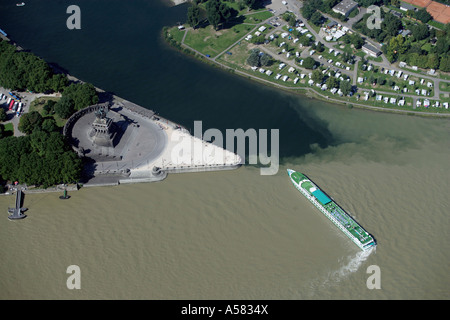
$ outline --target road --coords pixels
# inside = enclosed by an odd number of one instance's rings
[[[300,11],[303,5],[301,1],[295,0],[290,0],[287,5],[283,5],[280,0],[273,0],[267,7],[276,11],[275,14],[279,16],[287,10],[292,11],[298,19],[302,20],[309,32],[328,49],[333,49],[337,42],[328,42],[318,35],[308,22],[302,15]],[[445,80],[427,75],[412,73],[397,67],[389,63],[384,55],[382,55],[383,62],[370,61],[371,64],[378,67],[402,72],[411,76],[420,77],[433,82],[434,95],[432,97],[428,96],[427,97],[410,94],[397,93],[401,96],[413,98],[413,106],[415,106],[417,99],[422,99],[426,98],[436,100],[440,100],[440,93],[439,84],[440,80],[450,84],[450,80]],[[351,77],[353,85],[357,86],[357,80],[358,66],[362,59],[356,55],[354,69],[350,71],[337,67],[325,61],[320,61],[324,66],[328,66],[336,70]],[[232,69],[216,60],[218,58],[240,42],[244,40],[247,35],[254,33],[257,28],[272,19],[272,17],[255,25],[253,29],[223,51],[213,58],[208,59],[227,69]],[[287,65],[300,69],[307,74],[311,71],[300,67],[292,60],[287,59],[284,55],[275,55],[276,59],[281,61]],[[345,23],[341,22],[340,23],[355,32],[351,27],[353,23],[360,20],[367,10],[363,8],[358,14]],[[277,84],[271,81],[265,80],[247,73],[233,69],[234,71],[256,79],[263,82],[267,82],[278,87],[291,90],[295,88],[285,86]],[[184,44],[184,40],[189,29],[186,29],[182,41],[182,46],[186,47],[204,57],[202,53]],[[286,24],[281,18],[280,21],[281,25],[272,29],[269,35],[278,31],[282,31],[282,27]],[[342,100],[329,98],[318,93],[311,88],[306,88],[307,91],[312,90],[317,94],[331,101],[342,102]],[[261,44],[260,49],[270,54],[275,54]],[[369,43],[380,49],[380,44],[372,41]],[[396,93],[390,92],[379,91],[380,94],[385,94],[395,95]],[[302,56],[309,56],[309,50],[304,50]],[[323,15],[332,20],[337,20],[325,14]],[[385,108],[381,108],[373,107],[373,109],[386,110]],[[402,112],[401,109],[396,111]],[[352,103],[356,105],[364,105],[358,104]],[[420,112],[416,114],[424,114]]]

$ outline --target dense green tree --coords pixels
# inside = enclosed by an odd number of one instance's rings
[[[315,60],[311,57],[308,57],[303,60],[303,65],[301,65],[305,68],[309,69],[313,69],[316,64],[317,66],[317,61]]]
[[[428,26],[425,24],[415,24],[417,25],[412,25],[410,28],[412,35],[413,36],[415,41],[419,41],[425,39],[429,36],[430,32],[429,34]]]
[[[31,53],[22,51],[17,51],[15,46],[5,41],[0,40],[0,86],[23,91],[27,89],[36,92],[43,92],[50,91],[61,88],[61,85],[56,85],[62,81],[62,77],[57,75],[54,81],[52,80],[55,76],[48,64],[43,60]]]
[[[49,78],[49,83],[48,85],[51,90],[55,92],[60,92],[64,90],[64,88],[68,86],[69,85],[69,81],[66,75],[62,74],[55,74],[50,80]]]
[[[415,12],[415,18],[425,23],[429,22],[432,18],[432,16],[427,12],[426,8],[421,8]]]
[[[358,33],[354,33],[351,37],[351,43],[354,45],[355,49],[361,49],[364,44],[364,40],[362,38]]]
[[[447,55],[441,57],[440,62],[439,69],[442,71],[446,72],[450,72],[450,57]]]
[[[63,91],[63,97],[69,98],[73,101],[74,105],[74,111],[77,111],[91,105],[98,103],[98,96],[94,86],[89,83],[73,83]]]
[[[74,113],[75,109],[75,104],[73,100],[70,96],[65,95],[55,104],[54,109],[56,114],[63,119],[67,119]]]
[[[198,5],[194,4],[188,8],[187,17],[187,23],[195,29],[197,26],[199,22],[200,12]]]
[[[265,53],[261,53],[259,49],[252,49],[248,58],[247,59],[247,63],[252,66],[255,67],[264,66],[268,66],[272,64],[273,62],[273,58],[269,55]]]
[[[18,128],[20,131],[26,134],[31,134],[32,132],[40,127],[43,121],[43,119],[39,112],[35,111],[30,111],[32,112],[24,113],[20,118]]]
[[[4,179],[14,181],[18,180],[23,183],[41,185],[45,187],[60,183],[70,183],[75,182],[80,178],[82,165],[81,161],[71,149],[61,134],[57,132],[53,132],[49,134],[39,130],[35,130],[31,135],[19,137],[8,137],[0,140],[0,160],[2,164],[0,167],[0,174]]]
[[[56,123],[55,119],[53,117],[49,117],[44,119],[40,128],[48,133],[60,130]]]
[[[398,31],[402,29],[402,23],[400,19],[392,14],[388,13],[386,15],[382,24],[383,29],[388,35],[392,36],[396,36],[398,33]]]
[[[402,35],[397,35],[396,37],[392,37],[389,42],[386,48],[387,51],[386,54],[387,59],[392,63],[392,62],[396,61],[399,55],[405,53],[408,49],[408,44],[405,39]]]
[[[319,41],[317,45],[316,44],[316,48],[315,50],[320,53],[324,52],[325,48],[324,44],[323,43]]]
[[[53,115],[55,112],[55,106],[57,102],[58,101],[52,100],[48,100],[44,105],[42,111],[43,109],[43,114],[44,116],[49,115]]]
[[[317,69],[312,72],[312,76],[311,79],[316,83],[322,83],[322,82],[324,78],[324,76],[320,70]]]
[[[273,59],[269,54],[263,53],[260,57],[260,62],[261,66],[269,66],[273,64]]]
[[[294,26],[296,21],[296,19],[295,15],[291,12],[285,12],[282,16],[282,17],[290,26]]]
[[[219,0],[209,0],[206,4],[206,8],[207,18],[210,24],[213,25],[214,29],[217,30],[220,23],[226,22],[234,16],[237,15],[237,11],[226,4],[226,3]]]
[[[0,108],[0,122],[3,122],[7,120],[7,115],[5,109],[4,110],[1,106]]]
[[[339,88],[345,96],[349,94],[351,90],[352,86],[353,85],[349,82],[351,81],[341,81],[340,84]]]
[[[264,2],[264,0],[243,0],[243,4],[244,3],[251,9],[257,9],[263,6]]]
[[[330,77],[328,77],[326,81],[327,87],[330,89],[335,88],[339,88],[340,82],[336,77],[332,76]]]
[[[317,26],[319,26],[322,22],[323,18],[321,13],[319,11],[315,11],[311,16],[309,20],[312,23]]]
[[[436,54],[430,53],[429,55],[428,53],[427,66],[427,67],[433,69],[437,69],[439,66],[440,61],[439,60],[439,56]]]
[[[311,38],[307,37],[306,35],[302,35],[299,39],[299,43],[303,46],[308,46],[310,45],[312,41]]]
[[[259,53],[260,53],[259,49],[252,49],[249,56],[247,59],[247,63],[251,66],[255,67],[259,67],[260,65],[260,60]]]

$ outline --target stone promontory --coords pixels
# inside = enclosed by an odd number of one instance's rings
[[[147,182],[164,180],[168,173],[195,172],[234,169],[242,165],[240,156],[213,144],[200,139],[191,135],[188,130],[177,124],[156,114],[152,111],[120,98],[115,97],[107,102],[90,106],[75,113],[67,122],[63,131],[64,135],[68,137],[74,150],[86,160],[82,180],[84,186],[113,185],[124,183]]]

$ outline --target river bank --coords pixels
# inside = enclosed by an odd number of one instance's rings
[[[240,168],[242,159],[238,155],[212,143],[204,141],[198,137],[192,136],[186,128],[155,113],[155,112],[94,86],[99,98],[99,104],[89,106],[76,112],[66,121],[62,132],[80,158],[84,159],[83,177],[78,183],[83,186],[107,186],[125,183],[155,182],[165,179],[168,173],[179,173],[226,170]],[[60,92],[52,94],[33,93],[29,91],[12,91],[6,88],[0,90],[5,96],[0,102],[5,109],[9,122],[13,123],[14,136],[24,135],[18,128],[19,119],[22,114],[29,112],[31,103],[41,97],[62,97]],[[16,110],[6,107],[8,95],[14,98],[17,103],[23,100],[24,106],[22,112],[16,114]],[[84,83],[83,81],[65,72],[53,63],[53,72],[65,74],[70,83]],[[105,145],[103,140],[98,144],[94,138],[99,134],[111,140]],[[62,189],[58,186],[40,190],[36,192],[54,192]],[[105,116],[102,121],[97,114],[99,110],[106,110]],[[13,193],[16,188],[11,183],[9,188]],[[21,189],[29,190],[25,184]],[[99,126],[104,126],[98,131]]]
[[[391,74],[382,73],[385,62],[379,63],[368,58],[368,71],[364,71],[367,67],[361,59],[361,53],[356,54],[356,64],[346,64],[341,61],[342,51],[349,49],[342,45],[325,43],[326,49],[318,58],[321,65],[320,69],[326,78],[336,75],[337,82],[349,81],[352,85],[351,93],[343,94],[339,88],[327,88],[324,81],[315,83],[311,78],[316,71],[305,69],[302,65],[303,60],[313,55],[317,58],[316,52],[307,46],[298,48],[298,38],[289,34],[294,30],[281,17],[281,13],[271,9],[267,10],[263,9],[255,11],[242,11],[235,20],[240,22],[233,22],[216,30],[206,24],[195,29],[187,25],[163,28],[163,37],[169,44],[186,54],[192,55],[202,61],[259,82],[294,93],[306,94],[321,100],[369,110],[411,115],[439,117],[450,117],[448,106],[450,100],[449,93],[445,92],[444,86],[449,81],[412,73],[394,66],[389,66]],[[251,67],[246,60],[253,49],[273,56],[273,63],[267,66]],[[364,81],[372,76],[374,72],[385,80],[395,74],[396,87],[367,85]],[[304,20],[302,34],[309,31],[312,39],[323,41]],[[252,37],[261,38],[257,44],[253,43]],[[416,94],[421,91],[419,96],[411,94],[415,87]],[[334,59],[339,68],[332,63]],[[413,88],[409,85],[416,83]]]

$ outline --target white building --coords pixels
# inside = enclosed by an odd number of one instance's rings
[[[355,1],[351,0],[343,0],[331,9],[335,12],[344,15],[346,18],[350,13],[350,12],[357,8],[358,4]]]

